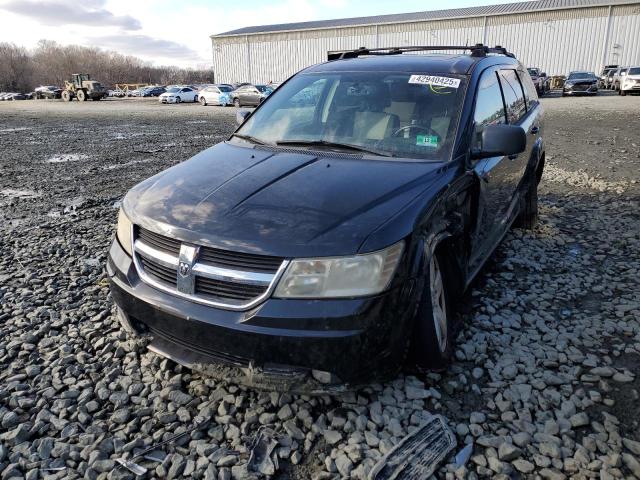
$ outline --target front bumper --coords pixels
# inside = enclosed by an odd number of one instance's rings
[[[160,97],[159,102],[162,103],[177,103],[177,97]]]
[[[149,349],[189,367],[214,377],[233,381],[254,387],[308,393],[336,391],[392,377],[403,366],[417,292],[413,280],[376,297],[353,299],[316,300],[269,299],[248,311],[231,311],[198,304],[158,290],[141,281],[131,259],[115,239],[110,249],[107,267],[113,299],[124,315],[123,324],[131,327],[134,333],[150,337]]]
[[[620,89],[625,92],[640,92],[640,83],[634,83],[632,84],[626,83],[622,85]]]

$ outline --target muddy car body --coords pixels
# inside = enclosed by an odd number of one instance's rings
[[[107,265],[113,294],[123,326],[131,333],[149,335],[151,349],[184,364],[232,379],[230,371],[240,372],[237,379],[253,385],[296,389],[313,385],[328,389],[347,384],[360,384],[394,375],[406,360],[423,367],[446,365],[452,354],[454,333],[453,305],[514,222],[531,227],[537,216],[537,186],[543,167],[542,113],[532,81],[520,63],[503,50],[476,46],[469,55],[368,55],[360,51],[343,54],[341,59],[310,67],[292,77],[254,111],[230,139],[134,187],[125,197]],[[308,104],[309,89],[315,93],[315,104]]]

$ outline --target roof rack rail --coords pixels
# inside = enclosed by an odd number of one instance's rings
[[[515,58],[515,56],[500,45],[493,47],[489,47],[480,43],[470,46],[408,46],[380,48],[371,48],[361,47],[355,50],[328,51],[328,61],[343,59],[356,58],[363,55],[395,55],[407,52],[436,51],[441,50],[453,50],[470,51],[472,56],[477,57],[482,57],[488,54],[499,54]]]

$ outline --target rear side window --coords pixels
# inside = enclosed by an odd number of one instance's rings
[[[538,95],[534,84],[531,78],[527,73],[522,71],[518,71],[517,73],[521,81],[521,83],[524,89],[524,93],[527,106],[527,110],[531,110],[535,105],[539,103]]]
[[[515,70],[503,70],[499,72],[500,82],[502,86],[507,114],[508,123],[513,124],[517,123],[526,113],[526,104],[522,87],[516,74]]]

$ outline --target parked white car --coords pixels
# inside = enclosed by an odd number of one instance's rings
[[[629,67],[627,70],[626,75],[622,77],[621,82],[619,88],[619,94],[623,96],[629,93],[640,93],[640,66],[633,67]]]
[[[233,88],[225,85],[213,85],[202,89],[199,93],[199,101],[204,106],[211,104],[225,106],[232,105],[233,101],[231,95]]]
[[[170,103],[193,102],[198,102],[198,92],[190,87],[172,87],[167,89],[167,91],[158,97],[160,103]]]

